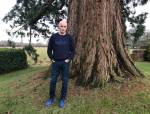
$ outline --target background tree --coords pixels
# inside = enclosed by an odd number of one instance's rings
[[[141,39],[144,34],[145,28],[144,24],[147,14],[148,13],[143,13],[145,14],[141,14],[134,18],[133,16],[134,20],[133,22],[137,22],[134,24],[132,24],[133,28],[132,31],[128,31],[131,32],[129,34],[131,35],[132,39],[133,43],[132,41],[133,47],[134,49],[135,45],[137,42],[138,41],[140,40],[140,37]]]
[[[66,10],[61,8],[64,7],[66,2],[65,0],[17,0],[16,4],[13,8],[3,19],[3,21],[7,23],[10,22],[10,30],[7,30],[8,35],[13,35],[16,37],[23,37],[27,36],[30,37],[30,42],[31,40],[31,36],[34,37],[41,37],[46,38],[50,36],[51,34],[50,28],[50,24],[54,24],[58,22],[60,17],[64,17],[66,13]]]
[[[128,78],[138,76],[143,76],[140,71],[136,68],[134,64],[131,60],[126,51],[124,42],[126,31],[125,21],[130,18],[130,14],[132,13],[127,5],[132,3],[134,7],[145,4],[149,0],[139,0],[141,1],[133,0],[76,0],[69,0],[69,2],[64,0],[45,0],[41,6],[40,10],[38,10],[32,18],[28,20],[25,25],[30,26],[36,26],[31,28],[35,29],[36,27],[39,28],[37,25],[39,21],[43,19],[48,15],[56,12],[60,10],[62,11],[63,6],[69,5],[69,10],[68,14],[69,22],[69,33],[72,34],[75,39],[76,47],[76,54],[75,58],[72,63],[72,76],[77,77],[77,83],[78,85],[94,87],[99,87],[110,81],[116,80],[121,77],[122,78]],[[60,5],[59,10],[51,10]],[[52,17],[57,20],[55,16]]]
[[[15,42],[14,42],[10,40],[7,41],[7,46],[10,47],[15,48]]]

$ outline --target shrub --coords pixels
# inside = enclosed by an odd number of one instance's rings
[[[150,61],[150,42],[149,45],[148,45],[146,50],[144,54],[144,60],[146,61]]]
[[[145,49],[134,49],[133,51],[132,49],[132,54],[130,54],[132,59],[135,61],[143,61],[144,59],[144,57]]]
[[[5,73],[16,70],[22,69],[27,67],[27,57],[23,49],[19,49],[5,48],[0,48],[0,74]]]

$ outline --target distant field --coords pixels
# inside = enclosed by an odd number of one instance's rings
[[[38,64],[42,64],[40,65],[45,64],[49,64],[50,63],[50,59],[48,57],[47,52],[47,48],[45,47],[40,47],[35,49],[37,49],[37,53],[39,54],[38,61],[37,65]],[[28,55],[28,61],[30,65],[34,64],[34,62]]]

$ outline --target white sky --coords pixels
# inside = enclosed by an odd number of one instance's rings
[[[16,0],[0,0],[0,40],[6,40],[10,39],[10,35],[9,37],[6,32],[6,28],[8,28],[8,25],[7,24],[2,22],[1,20],[12,8],[15,4],[16,2]],[[145,11],[149,13],[145,23],[146,27],[146,30],[150,31],[150,1],[144,6],[142,6],[138,7],[136,11],[137,11],[137,13],[145,12]],[[14,41],[16,41],[20,42],[22,40],[18,38],[14,38]],[[47,42],[43,40],[43,39],[42,37],[39,41],[40,42],[45,43]],[[28,39],[27,39],[25,40],[24,41],[24,42],[28,42]],[[34,40],[31,41],[36,42],[35,38]]]

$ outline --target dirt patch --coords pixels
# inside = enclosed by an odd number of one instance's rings
[[[120,87],[121,94],[122,93],[125,95],[129,95],[130,91],[130,88],[128,83],[123,83]]]
[[[139,81],[132,83],[130,82],[126,82],[121,85],[119,89],[121,90],[119,91],[125,95],[130,95],[134,93],[136,93],[140,91],[147,91],[149,87],[149,86],[145,84],[145,83],[141,81]]]
[[[46,70],[47,71],[43,71],[38,73],[33,76],[33,80],[44,79],[48,77],[49,75],[48,71]]]
[[[69,83],[70,83],[69,88],[69,90],[68,91],[70,96],[89,96],[92,92],[93,90],[88,88],[77,86],[75,84],[75,79],[71,79]]]

